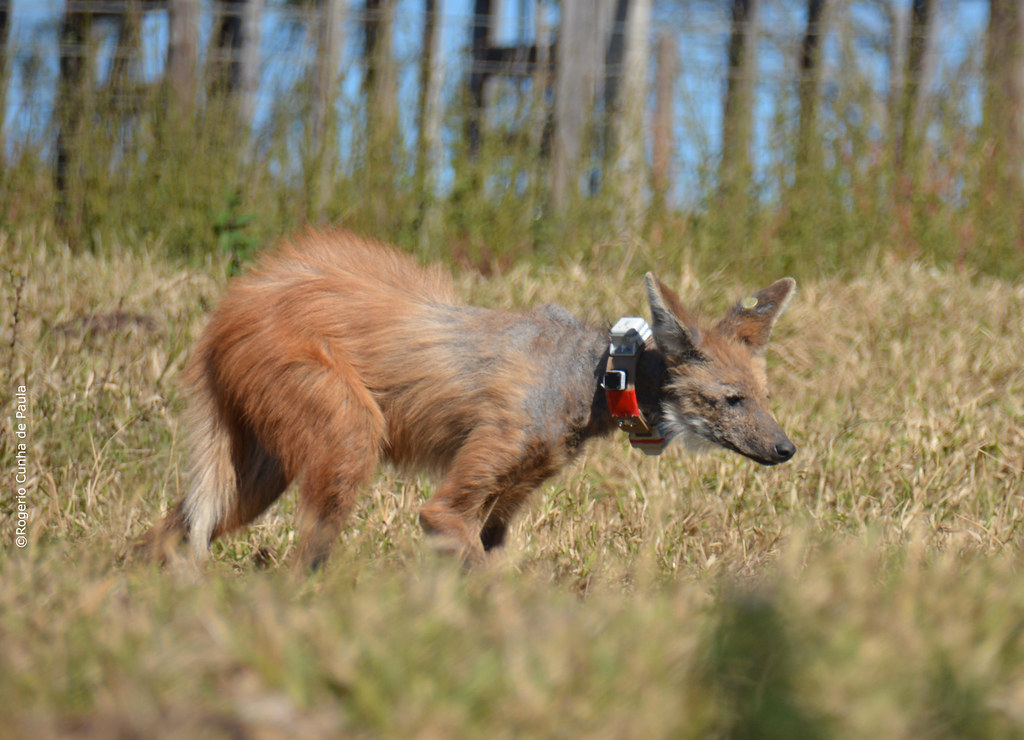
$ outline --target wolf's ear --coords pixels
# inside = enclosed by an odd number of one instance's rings
[[[704,357],[698,348],[699,338],[696,328],[689,326],[685,318],[686,312],[678,296],[663,284],[651,271],[645,276],[652,318],[652,331],[658,348],[669,363],[674,365],[702,361]]]
[[[737,302],[716,327],[716,331],[732,336],[749,347],[756,353],[763,353],[768,342],[771,331],[776,321],[788,304],[796,288],[796,281],[792,278],[788,277],[779,280],[766,288]]]

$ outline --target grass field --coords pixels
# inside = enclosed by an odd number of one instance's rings
[[[186,270],[162,260],[113,251],[109,257],[78,256],[22,236],[0,245],[0,737],[650,737],[904,738],[1021,737],[1024,722],[1024,285],[894,261],[844,280],[803,278],[796,299],[778,324],[768,358],[774,411],[800,450],[792,462],[769,470],[725,451],[695,458],[677,449],[646,460],[619,436],[589,447],[575,465],[547,483],[514,528],[502,559],[486,572],[466,574],[433,552],[418,530],[415,511],[434,483],[385,470],[377,477],[324,572],[308,578],[293,567],[295,494],[288,494],[259,523],[218,543],[204,573],[118,562],[118,554],[182,493],[184,467],[178,377],[190,344],[223,288],[223,264]],[[516,308],[552,300],[600,323],[645,310],[640,274],[653,265],[642,247],[587,267],[569,257],[547,267],[514,267],[500,277],[458,276],[467,297],[486,305]],[[661,278],[715,312],[756,286],[687,272]],[[17,547],[18,386],[27,389],[25,452],[27,547]]]

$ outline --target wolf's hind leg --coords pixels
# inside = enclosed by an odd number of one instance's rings
[[[370,478],[380,458],[385,433],[383,415],[372,396],[346,362],[333,362],[314,367],[307,366],[286,391],[295,413],[305,415],[288,426],[298,434],[292,442],[298,446],[296,464],[302,471],[298,528],[300,560],[310,569],[319,568],[327,558],[340,531],[354,505],[357,494]]]

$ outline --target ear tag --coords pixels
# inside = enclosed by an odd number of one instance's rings
[[[746,310],[750,310],[756,307],[758,303],[758,298],[754,296],[750,296],[745,298],[741,302],[741,307]]]

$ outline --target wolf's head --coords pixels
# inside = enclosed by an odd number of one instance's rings
[[[767,466],[788,461],[797,449],[768,411],[764,353],[772,327],[793,294],[796,284],[792,278],[784,278],[740,301],[714,327],[702,328],[673,291],[664,286],[651,272],[646,277],[652,316],[652,330],[657,346],[667,365],[667,377],[661,391],[661,413],[670,430],[681,437],[688,446],[720,446],[737,452]]]

